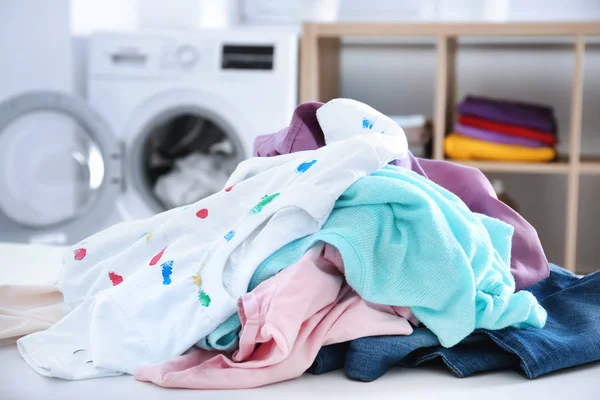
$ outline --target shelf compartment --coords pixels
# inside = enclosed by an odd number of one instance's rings
[[[564,244],[566,239],[565,232],[567,220],[565,191],[569,176],[564,174],[550,175],[542,175],[533,173],[513,174],[507,174],[495,172],[487,172],[486,177],[491,181],[499,179],[503,182],[505,191],[517,204],[520,213],[529,223],[535,227],[549,262],[564,266],[566,251]],[[550,217],[553,229],[540,229],[541,226],[546,225]]]
[[[590,175],[600,175],[600,160],[590,161],[592,160],[585,160],[587,161],[582,160],[579,166],[579,169],[581,174]]]
[[[600,162],[580,160],[581,146],[581,128],[584,56],[586,39],[591,36],[600,36],[600,26],[597,22],[549,23],[363,23],[305,24],[302,32],[301,49],[299,98],[300,102],[320,100],[325,101],[339,96],[339,79],[340,39],[347,36],[380,37],[388,36],[405,37],[431,37],[436,43],[437,58],[436,89],[433,107],[434,132],[433,159],[444,160],[443,147],[444,136],[451,129],[455,114],[455,102],[457,98],[456,69],[456,52],[463,37],[504,37],[493,39],[499,41],[506,37],[528,36],[537,38],[565,36],[567,40],[574,40],[574,56],[573,75],[571,83],[570,112],[567,147],[569,161],[560,160],[552,163],[527,163],[471,161],[458,162],[476,167],[487,173],[511,173],[513,177],[518,173],[565,179],[565,242],[563,267],[575,271],[580,175],[600,174]]]
[[[600,264],[598,261],[598,253],[597,236],[600,232],[598,228],[598,220],[595,216],[600,213],[600,205],[597,199],[597,189],[600,185],[600,176],[587,175],[581,177],[581,192],[579,200],[579,207],[580,211],[578,217],[578,233],[577,254],[577,268],[576,272],[580,274],[588,274],[600,269]],[[600,166],[600,163],[595,164]]]

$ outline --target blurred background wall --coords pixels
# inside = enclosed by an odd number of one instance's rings
[[[545,103],[554,107],[560,127],[561,148],[566,149],[567,139],[571,73],[574,58],[571,42],[562,37],[535,42],[516,40],[512,43],[500,42],[493,46],[481,44],[482,38],[461,42],[459,53],[457,101],[467,93]],[[377,46],[367,45],[351,38],[345,40],[342,55],[341,79],[343,96],[359,99],[388,114],[432,114],[436,63],[434,41],[421,37],[410,41],[379,40]],[[565,176],[539,174],[525,175],[501,174],[510,195],[518,201],[522,212],[537,228],[550,260],[559,263],[563,260],[564,201]],[[142,22],[136,12],[137,0],[72,0],[71,30],[74,36],[76,74],[75,85],[77,93],[85,94],[85,68],[86,34],[96,30],[136,30]],[[497,15],[487,18],[511,21],[576,20],[600,20],[600,0],[539,0],[499,1]],[[600,155],[600,75],[596,71],[600,71],[600,39],[588,42],[585,63],[584,104],[582,154]],[[597,265],[596,235],[600,234],[600,177],[583,177],[578,242],[578,262],[582,271]],[[476,20],[483,17],[483,12],[472,5],[491,2],[451,1],[438,1],[436,11],[426,10],[412,1],[397,1],[395,7],[404,3],[404,11],[389,18],[398,20]],[[340,10],[340,18],[352,18],[360,4],[359,0],[341,0],[348,8]],[[382,18],[372,6],[368,11],[363,9],[363,17]],[[178,5],[184,6],[186,1],[172,1],[173,17],[178,17]],[[146,16],[148,22],[153,17],[150,4]]]

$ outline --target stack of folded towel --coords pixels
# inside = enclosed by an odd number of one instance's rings
[[[452,159],[508,161],[519,162],[544,162],[553,160],[556,156],[556,151],[554,147],[557,143],[556,124],[552,108],[546,106],[517,102],[512,102],[473,96],[469,96],[458,106],[459,119],[452,132],[446,137],[444,146],[446,154]]]
[[[409,149],[415,157],[431,158],[431,138],[432,136],[431,121],[423,115],[398,115],[389,117],[404,130],[408,143]]]

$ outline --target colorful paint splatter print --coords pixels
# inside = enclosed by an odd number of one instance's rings
[[[204,208],[201,208],[196,214],[197,217],[201,219],[204,219],[208,217],[208,209]]]
[[[265,206],[272,202],[274,199],[280,195],[280,193],[279,192],[271,195],[265,195],[256,206],[255,206],[249,211],[253,214],[256,214],[261,212]]]
[[[205,290],[200,289],[198,291],[198,298],[200,302],[203,307],[209,307],[211,300],[210,296],[204,291]]]
[[[202,262],[197,272],[192,277],[196,286],[200,287],[202,284],[201,272],[203,269],[205,265],[205,262]]]
[[[194,282],[197,287],[198,285],[198,287],[202,285],[202,279],[200,274],[198,273],[192,276]]]
[[[112,271],[108,273],[108,276],[111,281],[113,286],[116,286],[123,282],[123,277],[120,275],[115,273],[115,272]]]
[[[374,125],[374,121],[372,121],[368,119],[365,117],[362,121],[362,128],[365,129],[372,129],[373,125]]]
[[[171,279],[172,272],[173,260],[168,260],[170,261],[167,261],[161,265],[162,269],[163,285],[167,285],[171,284],[172,280]]]
[[[230,230],[224,237],[224,239],[228,242],[232,240],[235,235],[235,231],[234,230]]]
[[[297,167],[296,171],[299,173],[303,173],[305,172],[317,162],[317,160],[314,160],[310,161],[304,162]]]
[[[74,260],[79,261],[83,260],[86,256],[87,254],[87,250],[84,248],[80,248],[73,251],[74,256]]]
[[[168,246],[166,246],[150,260],[149,265],[152,266],[156,265],[160,260]]]
[[[200,302],[203,307],[207,307],[210,305],[211,299],[209,295],[202,289],[202,283],[201,272],[205,266],[205,262],[202,262],[197,272],[192,277],[195,284],[198,288],[198,298]]]

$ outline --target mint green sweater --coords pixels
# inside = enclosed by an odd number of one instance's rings
[[[546,312],[529,292],[523,291],[514,294],[515,285],[510,269],[512,227],[498,220],[471,212],[457,196],[414,172],[394,166],[386,166],[375,174],[360,179],[339,198],[329,218],[319,232],[286,245],[263,262],[256,271],[250,283],[249,290],[284,268],[298,261],[314,243],[321,241],[334,245],[340,252],[344,261],[346,281],[364,299],[374,303],[410,307],[417,318],[437,335],[442,345],[448,347],[455,345],[477,328],[498,329],[510,326],[521,327],[542,327],[546,319]],[[200,343],[201,347],[212,348],[216,342],[224,349],[235,344],[239,320],[236,314]]]

